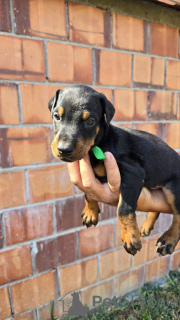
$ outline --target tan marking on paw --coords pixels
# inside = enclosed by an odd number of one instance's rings
[[[97,201],[93,200],[88,196],[88,200],[89,201],[85,200],[85,207],[81,215],[83,219],[82,218],[83,225],[87,225],[85,226],[89,227],[93,225],[97,225],[98,221],[99,212],[100,212],[99,206]]]
[[[149,212],[148,215],[141,228],[140,233],[142,237],[148,236],[150,233],[152,229],[153,231],[155,221],[156,221],[159,216],[159,212]]]
[[[131,213],[128,215],[119,217],[117,213],[119,224],[120,222],[121,230],[121,236],[123,243],[124,247],[129,254],[135,255],[141,248],[142,247],[140,237],[140,232],[139,232],[137,223],[136,219],[136,215],[132,213]]]

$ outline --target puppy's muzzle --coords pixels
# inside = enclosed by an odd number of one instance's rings
[[[57,147],[57,149],[60,155],[63,156],[69,156],[73,153],[74,149],[74,146],[71,144],[67,144],[69,145],[62,143],[64,142],[60,142]]]

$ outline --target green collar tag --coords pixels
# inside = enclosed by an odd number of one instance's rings
[[[106,159],[106,158],[103,152],[99,147],[95,146],[91,149],[95,157],[99,160],[101,160]]]

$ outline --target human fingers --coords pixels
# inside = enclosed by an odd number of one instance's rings
[[[86,193],[90,193],[88,194],[93,195],[97,198],[99,198],[100,197],[102,193],[102,189],[103,185],[101,184],[99,180],[96,179],[93,169],[92,169],[90,160],[89,155],[86,155],[83,159],[79,161],[79,165],[81,178],[82,180],[82,184],[85,189]]]
[[[112,164],[107,164],[108,176],[110,180],[110,184],[108,183],[102,183],[95,177],[93,169],[92,169],[90,161],[89,156],[84,157],[80,162],[80,171],[82,179],[82,183],[86,191],[86,193],[90,195],[92,199],[113,205],[117,205],[119,197],[120,181],[120,174],[116,162],[114,158],[111,154],[108,157],[109,152],[107,155],[108,156],[107,160],[107,161],[111,161],[112,159]],[[114,174],[113,169],[115,169],[116,174]],[[116,170],[118,170],[118,175],[116,171]]]
[[[121,178],[119,169],[116,161],[113,155],[109,152],[105,152],[106,160],[105,158],[104,163],[106,170],[107,174],[107,178],[110,190],[111,190],[113,194],[119,194],[120,192],[120,188]]]
[[[79,161],[74,161],[76,162],[68,163],[67,164],[67,165],[70,177],[71,182],[79,188],[80,190],[85,191],[84,186],[83,188],[82,180],[80,172],[79,163]]]

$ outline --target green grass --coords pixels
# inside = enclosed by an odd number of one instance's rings
[[[105,308],[102,303],[96,311],[89,313],[84,317],[66,317],[65,320],[83,320],[141,320],[180,320],[180,269],[177,271],[170,271],[169,275],[165,279],[161,285],[157,284],[146,283],[142,288],[130,295],[124,297],[114,305]],[[51,320],[58,320],[58,318],[54,318],[52,311]]]

